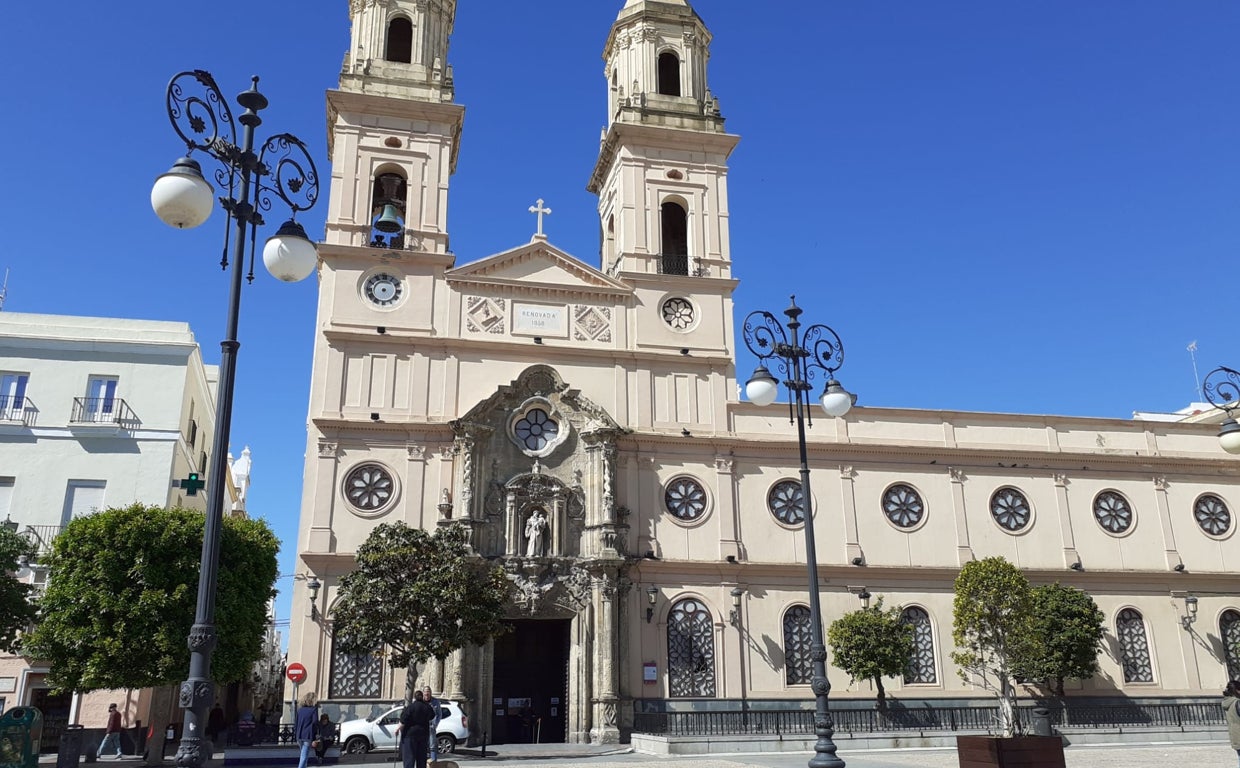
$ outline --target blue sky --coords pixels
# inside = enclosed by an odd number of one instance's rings
[[[1240,2],[1127,0],[892,0],[765,3],[699,0],[694,5],[715,35],[709,75],[730,131],[744,137],[731,162],[730,201],[737,318],[754,309],[782,310],[794,290],[809,322],[830,323],[843,338],[848,356],[839,378],[865,405],[1125,417],[1135,410],[1174,410],[1197,398],[1187,344],[1196,339],[1202,375],[1217,364],[1239,365],[1233,283],[1240,257],[1240,84],[1235,33],[1240,27]],[[59,6],[9,2],[0,13],[0,41],[6,56],[0,136],[0,270],[11,269],[6,310],[189,321],[209,362],[218,362],[227,298],[226,276],[217,267],[225,227],[219,211],[200,229],[182,233],[163,226],[148,208],[150,182],[173,163],[181,149],[164,113],[164,88],[178,70],[207,68],[229,96],[244,90],[255,73],[271,103],[259,136],[291,131],[307,142],[327,179],[324,90],[334,87],[349,40],[348,0],[223,0],[207,5],[150,0],[106,4],[69,0]],[[600,52],[621,0],[546,0],[536,3],[461,0],[452,47],[458,101],[467,107],[460,163],[449,200],[452,247],[463,264],[529,241],[535,222],[525,209],[541,196],[554,211],[545,226],[553,243],[595,266],[599,258],[595,200],[585,189],[605,117],[606,91]],[[316,281],[284,286],[263,273],[243,294],[233,451],[250,444],[256,461],[250,512],[267,518],[283,541],[281,573],[294,571]],[[326,196],[303,220],[313,238],[321,235]]]

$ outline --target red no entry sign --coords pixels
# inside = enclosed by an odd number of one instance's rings
[[[286,672],[288,679],[294,683],[301,683],[307,678],[307,670],[302,664],[294,662],[288,665]]]

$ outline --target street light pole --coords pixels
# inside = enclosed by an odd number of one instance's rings
[[[813,515],[806,442],[806,424],[813,425],[809,410],[809,396],[814,378],[821,372],[827,377],[819,403],[830,417],[842,417],[852,406],[853,398],[833,376],[843,362],[842,343],[835,331],[824,325],[812,325],[801,332],[800,310],[793,296],[789,307],[784,311],[787,321],[783,323],[766,311],[754,311],[747,316],[743,326],[743,337],[746,345],[760,362],[745,388],[750,401],[762,406],[772,404],[778,395],[778,382],[766,366],[771,360],[785,377],[783,383],[790,392],[790,418],[797,426],[800,465],[802,522],[804,526],[810,607],[812,675],[811,688],[816,698],[815,719],[815,753],[808,763],[809,768],[844,768],[845,762],[836,755],[837,748],[833,741],[833,723],[828,706],[830,687],[826,671],[826,648],[824,643]]]
[[[1240,424],[1236,420],[1236,415],[1240,410],[1240,371],[1221,366],[1207,374],[1203,386],[1203,394],[1209,403],[1226,414],[1218,436],[1221,447],[1227,452],[1233,454],[1240,454]]]
[[[196,227],[206,221],[213,208],[214,191],[191,154],[199,150],[221,163],[213,178],[227,193],[218,200],[228,214],[222,268],[232,267],[225,339],[221,343],[221,359],[195,619],[187,640],[190,651],[189,676],[180,688],[178,704],[184,709],[183,729],[175,763],[183,768],[199,768],[210,755],[202,744],[208,711],[216,696],[211,674],[211,657],[218,640],[215,622],[216,589],[235,376],[239,311],[243,276],[252,281],[256,228],[264,223],[261,211],[271,210],[273,197],[282,200],[294,214],[314,206],[318,192],[317,170],[303,143],[291,134],[279,134],[265,142],[259,155],[254,153],[254,130],[263,122],[258,114],[269,102],[257,89],[258,77],[253,78],[251,88],[238,96],[237,102],[245,111],[237,118],[242,126],[242,142],[237,145],[235,124],[228,104],[209,72],[198,70],[176,74],[167,88],[167,112],[173,128],[187,145],[187,155],[156,180],[151,195],[152,206],[162,221],[178,228]],[[289,283],[306,278],[317,266],[317,252],[300,225],[290,218],[263,247],[263,262],[274,276]],[[250,251],[250,267],[245,266],[247,240]]]

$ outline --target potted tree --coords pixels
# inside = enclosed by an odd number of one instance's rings
[[[884,609],[881,596],[874,606],[845,614],[831,624],[828,630],[828,640],[834,665],[849,674],[853,680],[872,680],[876,688],[876,706],[881,713],[887,709],[883,677],[899,675],[904,672],[914,651],[913,627],[901,621],[900,608]]]
[[[958,650],[952,654],[962,678],[994,693],[998,701],[997,736],[957,736],[959,764],[961,768],[1065,768],[1062,741],[1057,737],[1023,735],[1016,714],[1016,675],[1020,673],[1031,653],[1034,621],[1034,596],[1028,581],[1018,568],[999,556],[965,564],[955,583],[953,638]]]

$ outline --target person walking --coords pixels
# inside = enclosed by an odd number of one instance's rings
[[[306,768],[312,743],[317,738],[318,728],[317,695],[313,692],[309,692],[303,697],[295,715],[294,736],[300,747],[300,754],[298,768]]]
[[[441,718],[441,701],[433,697],[431,687],[428,685],[423,687],[423,693],[424,701],[432,708],[434,715],[429,731],[429,748],[430,760],[433,764],[439,760],[438,751],[437,728]]]
[[[1227,725],[1230,744],[1240,759],[1240,680],[1231,680],[1227,684],[1223,694],[1222,706],[1224,714],[1224,718]]]
[[[123,755],[120,742],[121,724],[121,717],[116,704],[112,703],[108,708],[108,715],[104,737],[97,751],[97,759],[102,757],[105,750],[110,748],[115,750],[115,758],[120,759]]]
[[[402,712],[397,730],[404,768],[427,768],[427,741],[434,713],[431,707],[425,702],[423,690],[415,690],[414,699]]]

